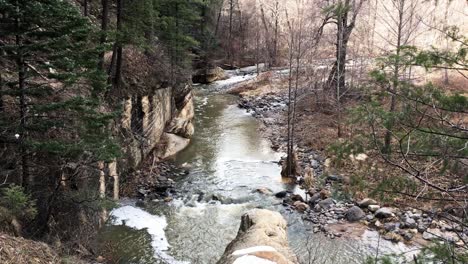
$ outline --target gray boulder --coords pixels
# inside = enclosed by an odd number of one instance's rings
[[[331,208],[334,203],[333,199],[332,198],[328,198],[326,199],[325,199],[319,202],[318,205],[322,208],[326,210],[330,208]]]
[[[359,206],[365,208],[369,206],[370,205],[378,205],[378,202],[370,198],[366,198],[364,199],[359,202],[358,203]]]
[[[384,207],[379,209],[375,212],[375,216],[378,218],[388,218],[393,216],[393,212],[392,208],[386,207]]]
[[[366,215],[363,211],[362,209],[357,206],[352,206],[346,213],[346,219],[351,222],[355,222],[360,220],[367,216]]]

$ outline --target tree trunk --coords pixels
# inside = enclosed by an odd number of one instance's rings
[[[117,172],[117,163],[115,160],[108,164],[109,176],[113,178],[114,179],[113,184],[113,199],[117,201],[118,199],[119,201],[119,176]]]
[[[123,57],[123,46],[122,41],[123,40],[119,39],[116,42],[116,59],[115,63],[116,63],[114,80],[113,82],[114,88],[118,89],[119,88],[121,84],[122,67],[123,61],[122,63]],[[117,31],[121,33],[122,31],[122,22],[123,4],[123,0],[117,0]]]
[[[88,17],[87,16],[89,15],[88,4],[88,0],[84,0],[83,7],[84,5],[84,10],[83,12],[84,16]]]
[[[390,93],[391,95],[391,99],[389,112],[394,113],[396,109],[396,94],[398,91],[399,78],[400,66],[400,58],[399,58],[401,51],[400,51],[402,44],[402,34],[404,19],[403,15],[405,10],[405,0],[400,0],[398,8],[398,20],[397,38],[396,51],[396,56],[394,65],[393,80],[391,89]],[[391,131],[394,125],[392,119],[388,124],[387,130],[385,134],[383,152],[388,154],[391,153]]]
[[[273,66],[276,66],[277,64],[277,58],[278,40],[278,36],[279,30],[278,32],[279,22],[279,5],[278,1],[276,1],[275,10],[275,25],[274,34],[273,49],[273,53],[272,62]]]
[[[104,162],[100,161],[99,163],[98,161],[99,179],[99,195],[101,199],[104,199],[106,196],[106,183],[104,167]]]
[[[102,11],[101,32],[102,36],[101,34],[100,42],[101,46],[104,46],[107,40],[108,19],[109,7],[109,5],[108,0],[103,0],[101,1],[102,5]],[[104,50],[100,53],[99,58],[99,63],[98,68],[104,71],[104,64],[105,50]]]
[[[234,5],[233,1],[235,0],[229,0],[229,25],[228,48],[228,60],[231,67],[233,66],[233,52],[232,39],[233,21],[233,15]]]
[[[21,184],[27,192],[29,190],[31,179],[29,168],[29,159],[26,146],[27,134],[26,130],[27,120],[26,121],[27,115],[26,88],[26,71],[24,58],[22,46],[22,39],[20,35],[16,35],[17,56],[16,60],[18,75],[19,102],[20,114],[19,138],[21,161],[22,177],[20,180]],[[16,26],[18,32],[21,26],[21,22],[19,18],[16,18]],[[20,9],[17,1],[17,9]]]

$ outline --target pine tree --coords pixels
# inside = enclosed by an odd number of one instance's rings
[[[0,33],[3,42],[0,47],[6,75],[1,96],[10,103],[9,111],[3,111],[0,120],[0,141],[9,148],[18,150],[19,161],[17,165],[21,166],[19,181],[28,192],[32,190],[31,184],[57,180],[46,179],[57,171],[61,171],[66,163],[84,161],[91,163],[98,160],[109,160],[117,155],[117,149],[110,138],[107,129],[108,121],[113,118],[112,114],[100,111],[100,94],[106,90],[105,74],[98,68],[99,51],[92,43],[99,43],[99,36],[88,20],[81,15],[76,7],[67,2],[56,0],[0,0]]]

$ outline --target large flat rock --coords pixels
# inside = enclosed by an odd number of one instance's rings
[[[274,264],[294,264],[298,263],[296,256],[292,252],[288,245],[286,228],[287,224],[283,217],[279,213],[263,209],[255,209],[248,212],[242,216],[241,224],[237,236],[227,247],[222,257],[217,264],[244,264],[242,263],[257,264],[265,263]]]

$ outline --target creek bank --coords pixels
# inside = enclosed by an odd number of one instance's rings
[[[276,197],[282,200],[283,205],[304,213],[303,219],[312,223],[314,233],[321,232],[330,238],[340,237],[346,232],[346,228],[340,228],[356,222],[367,228],[381,232],[384,239],[396,242],[402,241],[415,244],[424,244],[424,241],[440,240],[454,243],[459,246],[463,246],[468,237],[468,229],[456,224],[449,225],[444,219],[436,217],[437,212],[430,212],[413,209],[401,209],[393,207],[386,207],[369,198],[361,200],[344,199],[340,200],[333,199],[332,194],[336,194],[345,186],[350,183],[350,178],[344,175],[330,174],[329,160],[320,153],[306,146],[301,140],[297,140],[295,148],[299,164],[303,171],[312,170],[312,179],[316,188],[311,188],[306,191],[308,197],[302,198],[287,192],[276,193]],[[286,89],[278,90],[272,92],[256,91],[256,84],[250,83],[239,85],[230,90],[229,93],[240,95],[238,106],[244,109],[262,122],[261,132],[271,141],[271,147],[277,151],[285,152],[287,141],[286,136],[288,102]],[[367,159],[367,155],[363,154],[352,158],[356,160]],[[298,177],[297,182],[304,185],[304,177]],[[455,222],[461,222],[461,220],[452,215],[448,215],[449,218],[454,218]],[[461,238],[456,235],[461,234]],[[272,75],[276,74],[266,73]]]

